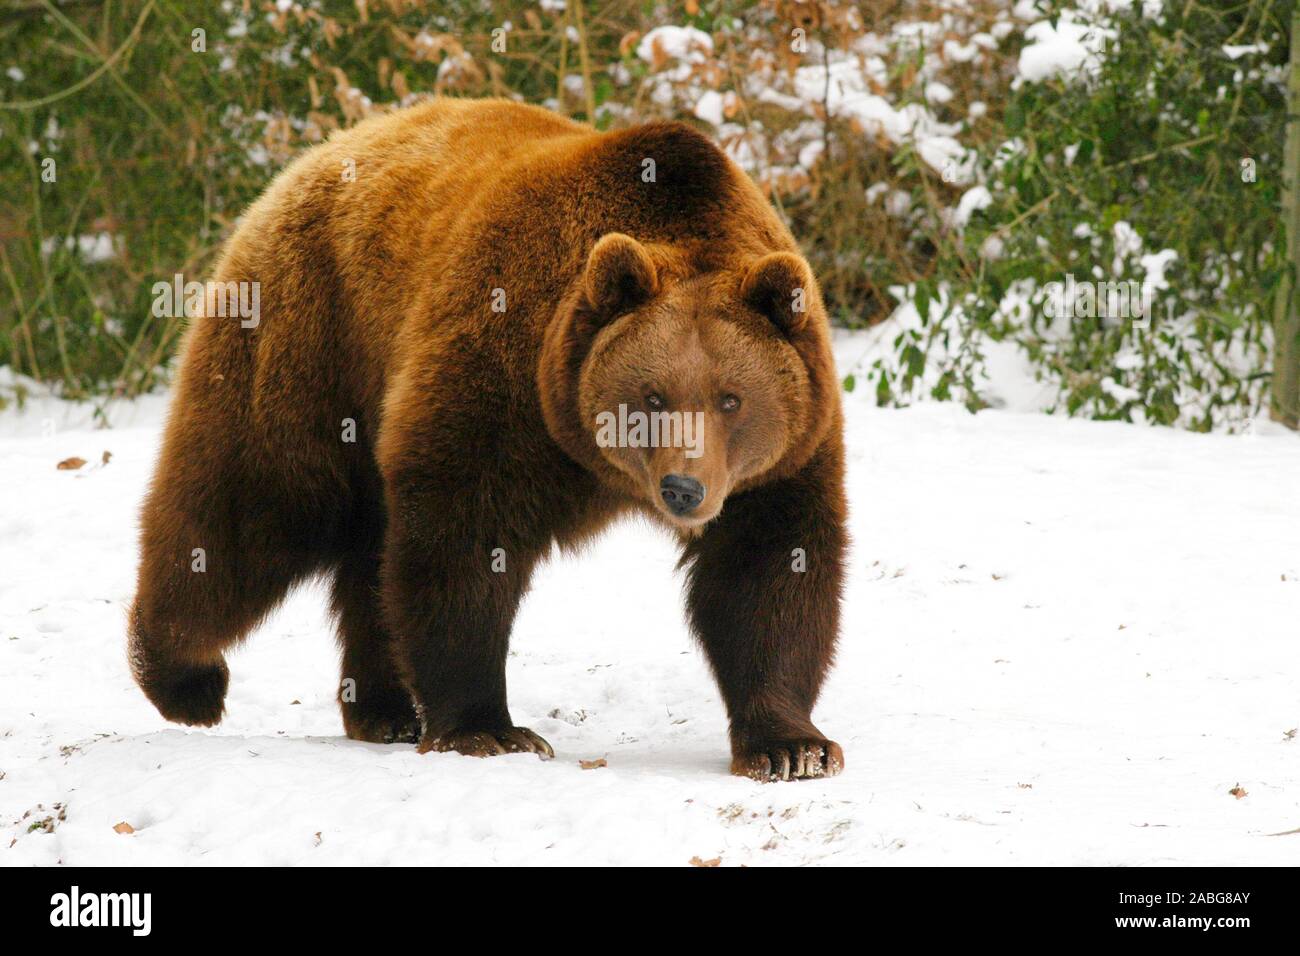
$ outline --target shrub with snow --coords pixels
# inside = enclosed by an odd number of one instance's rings
[[[1279,217],[1286,46],[1282,15],[1265,3],[1249,3],[1226,12],[1192,5],[1127,4],[1112,0],[1069,9],[1056,2],[1028,29],[1006,115],[1004,144],[981,153],[978,175],[987,180],[959,202],[952,222],[965,230],[932,277],[897,290],[904,304],[879,333],[880,348],[851,373],[871,382],[881,403],[905,403],[924,397],[961,400],[973,408],[1004,402],[1005,384],[991,376],[989,356],[1012,348],[1022,372],[1043,386],[1029,393],[1039,408],[1081,416],[1173,425],[1200,430],[1246,428],[1266,400],[1271,342],[1271,296],[1283,264]],[[1074,292],[1062,310],[1052,294],[1067,285]]]

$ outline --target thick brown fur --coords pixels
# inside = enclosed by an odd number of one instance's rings
[[[306,153],[283,172],[246,214],[217,264],[216,281],[261,283],[257,327],[220,317],[197,318],[187,335],[160,461],[144,507],[138,592],[130,617],[132,667],[142,688],[166,718],[204,726],[221,720],[228,675],[223,655],[305,576],[330,573],[343,653],[342,722],[355,740],[419,742],[422,750],[551,752],[541,737],[513,725],[506,703],[505,662],[513,620],[535,566],[554,546],[578,544],[630,509],[651,515],[681,536],[690,620],[716,675],[731,719],[732,771],[765,779],[838,773],[844,756],[812,723],[811,712],[835,647],[846,536],[841,416],[827,322],[816,283],[790,235],[749,179],[706,138],[686,125],[662,122],[604,134],[542,110],[505,101],[438,100],[360,124]],[[703,453],[692,459],[679,447],[633,449],[598,445],[592,419],[602,410],[651,400],[704,415]],[[690,476],[707,490],[698,512],[679,518],[659,498],[660,483],[668,474]],[[355,422],[356,441],[343,440],[347,420]]]

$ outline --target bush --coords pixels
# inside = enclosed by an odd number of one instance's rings
[[[1283,266],[1279,216],[1285,32],[1294,0],[1248,0],[1229,6],[1201,2],[1009,0],[854,2],[847,0],[614,0],[602,6],[574,0],[241,0],[23,0],[0,24],[0,360],[9,366],[0,393],[36,379],[72,396],[133,395],[163,383],[182,320],[152,316],[153,283],[205,272],[242,210],[291,157],[341,126],[429,95],[497,95],[535,102],[606,128],[656,117],[682,118],[708,131],[753,177],[799,237],[819,277],[834,321],[851,328],[885,322],[886,347],[845,380],[865,379],[881,404],[954,398],[974,409],[998,401],[989,357],[1012,350],[1053,396],[1045,406],[1069,414],[1205,428],[1238,426],[1258,412],[1267,388],[1270,302]],[[1103,315],[1072,293],[1101,285]]]
[[[1005,114],[1006,142],[980,155],[987,191],[968,193],[973,214],[956,250],[934,277],[898,292],[907,303],[896,318],[891,349],[866,372],[884,405],[926,396],[960,399],[973,409],[988,404],[986,353],[996,343],[1015,345],[1055,396],[1048,409],[1093,418],[1173,424],[1199,430],[1240,427],[1259,414],[1267,393],[1273,295],[1282,272],[1285,247],[1280,222],[1285,70],[1291,3],[1258,1],[1235,5],[1138,3],[1111,14],[1099,3],[1091,14],[1053,3],[1030,31]],[[1100,308],[1068,290],[1107,299],[1131,290],[1129,306]],[[1065,74],[1052,69],[1053,57],[1072,54],[1079,63]]]

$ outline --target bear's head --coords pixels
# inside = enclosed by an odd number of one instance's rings
[[[701,273],[682,268],[672,249],[609,232],[595,243],[574,289],[547,333],[539,375],[543,411],[551,434],[571,457],[652,509],[671,525],[690,534],[718,515],[731,494],[795,472],[820,444],[839,407],[826,318],[812,272],[803,258],[789,251],[758,254]]]

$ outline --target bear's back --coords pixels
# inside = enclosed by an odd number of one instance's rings
[[[473,348],[521,394],[530,390],[542,334],[598,237],[614,230],[679,249],[692,272],[723,268],[765,252],[797,247],[753,183],[706,136],[684,124],[660,122],[604,133],[540,108],[506,101],[438,99],[362,122],[309,150],[287,167],[249,210],[225,249],[216,274],[220,281],[256,281],[261,287],[261,319],[252,333],[228,322],[195,330],[190,350],[204,380],[220,375],[224,391],[242,393],[257,418],[274,431],[302,425],[303,416],[317,416],[320,430],[337,419],[322,406],[356,409],[375,425],[387,386],[403,364],[437,347]]]

